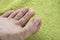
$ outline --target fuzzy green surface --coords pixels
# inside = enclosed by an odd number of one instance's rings
[[[35,10],[35,15],[36,13],[35,17],[40,17],[42,20],[42,26],[38,32],[34,35],[28,38],[27,40],[60,40],[60,0],[0,0],[0,14],[4,13],[5,11],[14,9],[14,10],[19,8],[26,7],[30,8]]]

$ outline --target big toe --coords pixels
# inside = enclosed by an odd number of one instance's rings
[[[34,19],[23,28],[24,34],[25,32],[25,36],[26,38],[30,36],[38,31],[41,25],[41,20],[39,18],[35,18],[37,19]]]

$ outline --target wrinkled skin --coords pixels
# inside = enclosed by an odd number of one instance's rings
[[[21,8],[23,9],[13,10],[9,11],[0,16],[0,40],[24,40],[33,34],[37,32],[40,27],[41,23],[41,20],[38,18],[34,18],[32,21],[28,22],[33,15],[34,17],[34,11],[32,10],[27,9],[29,8]]]

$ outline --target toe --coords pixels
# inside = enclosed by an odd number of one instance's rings
[[[10,14],[14,12],[14,10],[10,10],[12,11],[5,12],[2,16],[3,17],[9,17]]]
[[[8,18],[13,18],[16,17],[14,16],[18,14],[17,13],[21,10],[19,9],[17,10],[16,10],[11,14],[10,15]]]
[[[33,20],[29,23],[23,28],[24,34],[26,38],[30,36],[38,31],[41,25],[41,23],[40,19],[37,18]]]
[[[28,11],[30,9],[26,8],[22,8],[14,18],[14,19],[18,20],[24,16]]]
[[[31,10],[27,12],[18,22],[21,26],[24,26],[34,14],[34,12],[35,11]]]

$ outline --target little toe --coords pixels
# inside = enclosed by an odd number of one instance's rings
[[[20,10],[20,9],[16,10],[7,18],[14,18]]]
[[[18,22],[18,24],[20,24],[22,26],[24,26],[29,20],[33,15],[34,17],[34,11],[32,10],[28,11]]]
[[[22,8],[14,18],[14,19],[18,20],[24,16],[28,11],[30,9],[26,8]]]
[[[2,15],[0,16],[5,17],[9,17],[10,14],[14,12],[14,10],[12,10],[7,12],[6,12]]]
[[[41,25],[41,20],[37,18],[33,20],[29,23],[23,28],[24,34],[26,38],[30,36],[38,31]]]

